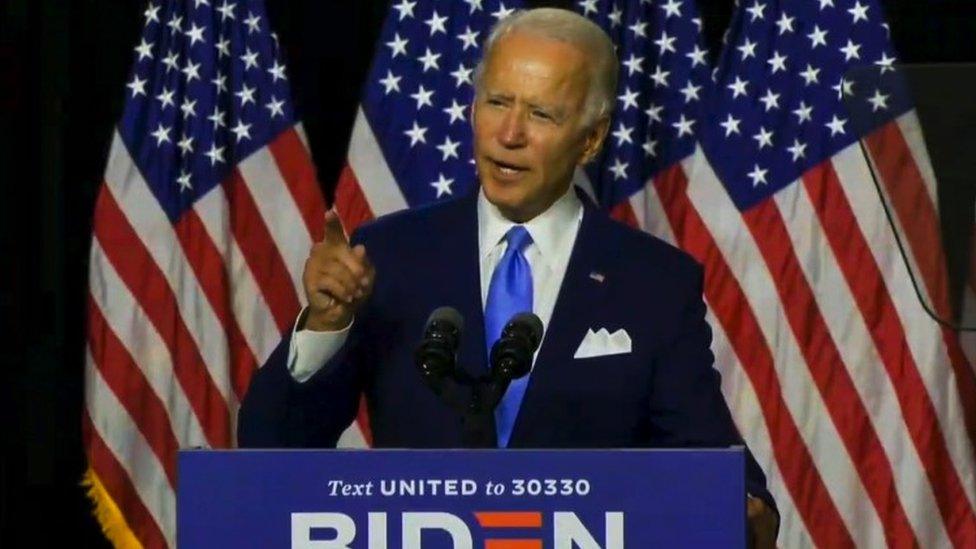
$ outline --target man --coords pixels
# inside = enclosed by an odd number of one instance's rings
[[[546,331],[531,374],[509,386],[495,415],[499,447],[722,447],[742,443],[721,394],[718,373],[711,367],[710,334],[702,298],[702,270],[692,259],[669,245],[617,223],[573,192],[573,171],[596,156],[608,131],[617,77],[617,60],[609,38],[589,20],[565,10],[540,9],[518,13],[500,22],[489,37],[477,76],[472,116],[474,152],[481,188],[470,196],[388,216],[358,230],[349,245],[334,213],[327,214],[327,236],[310,252],[303,278],[308,303],[294,329],[257,373],[241,408],[239,436],[241,446],[332,446],[354,417],[360,392],[367,395],[374,445],[398,447],[460,447],[461,427],[459,415],[425,386],[411,359],[427,315],[439,306],[455,306],[466,318],[458,356],[472,376],[487,371],[487,353],[511,315],[529,309],[542,319]],[[774,543],[777,518],[761,469],[749,454],[747,477],[751,531],[762,546]],[[606,328],[613,340],[593,335]]]

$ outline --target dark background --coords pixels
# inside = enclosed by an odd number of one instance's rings
[[[87,262],[92,206],[102,176],[114,123],[119,118],[133,49],[141,30],[144,0],[0,0],[0,258],[0,332],[5,341],[0,354],[0,441],[0,546],[47,545],[67,538],[73,546],[105,546],[78,482],[84,467],[80,436]],[[342,164],[359,92],[388,2],[384,0],[267,0],[269,12],[286,53],[296,103],[303,116],[323,189],[328,197]],[[976,15],[972,0],[885,0],[894,42],[903,63],[976,63]],[[732,0],[698,0],[710,50],[717,52],[732,9]],[[931,77],[955,97],[949,102],[973,108],[974,81],[960,82],[951,68]],[[965,174],[966,167],[952,160],[972,161],[972,138],[965,149],[959,142],[934,162],[941,173]],[[919,111],[927,128],[929,118],[945,132],[968,131],[972,136],[976,129],[939,115],[942,99]],[[556,1],[529,4],[569,5]]]

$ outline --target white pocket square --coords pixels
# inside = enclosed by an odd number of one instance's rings
[[[575,353],[574,359],[578,359],[620,354],[630,353],[632,349],[632,343],[629,334],[623,329],[619,329],[611,334],[606,328],[602,328],[595,332],[591,329],[588,330]]]

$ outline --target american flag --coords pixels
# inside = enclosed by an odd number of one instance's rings
[[[262,1],[190,0],[149,3],[126,92],[125,112],[116,128],[104,178],[96,204],[90,262],[84,427],[88,469],[85,480],[108,538],[120,546],[175,546],[176,451],[181,448],[234,446],[237,409],[253,370],[262,364],[294,320],[303,300],[300,276],[310,246],[323,232],[324,204],[301,129],[291,108],[288,78]]]
[[[916,116],[898,81],[895,59],[879,3],[868,0],[743,1],[737,5],[718,67],[709,67],[701,47],[700,26],[693,0],[631,1],[581,0],[576,10],[598,22],[615,40],[623,64],[616,114],[606,152],[587,172],[599,197],[617,218],[644,229],[688,251],[703,264],[716,365],[723,374],[723,391],[746,441],[766,471],[783,517],[779,540],[784,546],[975,546],[976,441],[976,346],[928,317],[921,302],[931,303],[942,318],[951,318],[939,232],[935,183]],[[910,270],[899,254],[898,236],[902,234],[912,272],[919,273],[921,300],[913,290]],[[872,170],[879,175],[880,187],[873,185]],[[898,229],[888,223],[886,204]]]

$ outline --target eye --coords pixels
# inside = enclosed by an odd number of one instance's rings
[[[494,106],[503,106],[504,102],[500,99],[496,98],[490,98],[490,97],[486,99],[486,103],[489,105]]]
[[[552,116],[548,113],[539,109],[535,109],[531,113],[533,117],[546,121],[550,121],[554,120]]]

